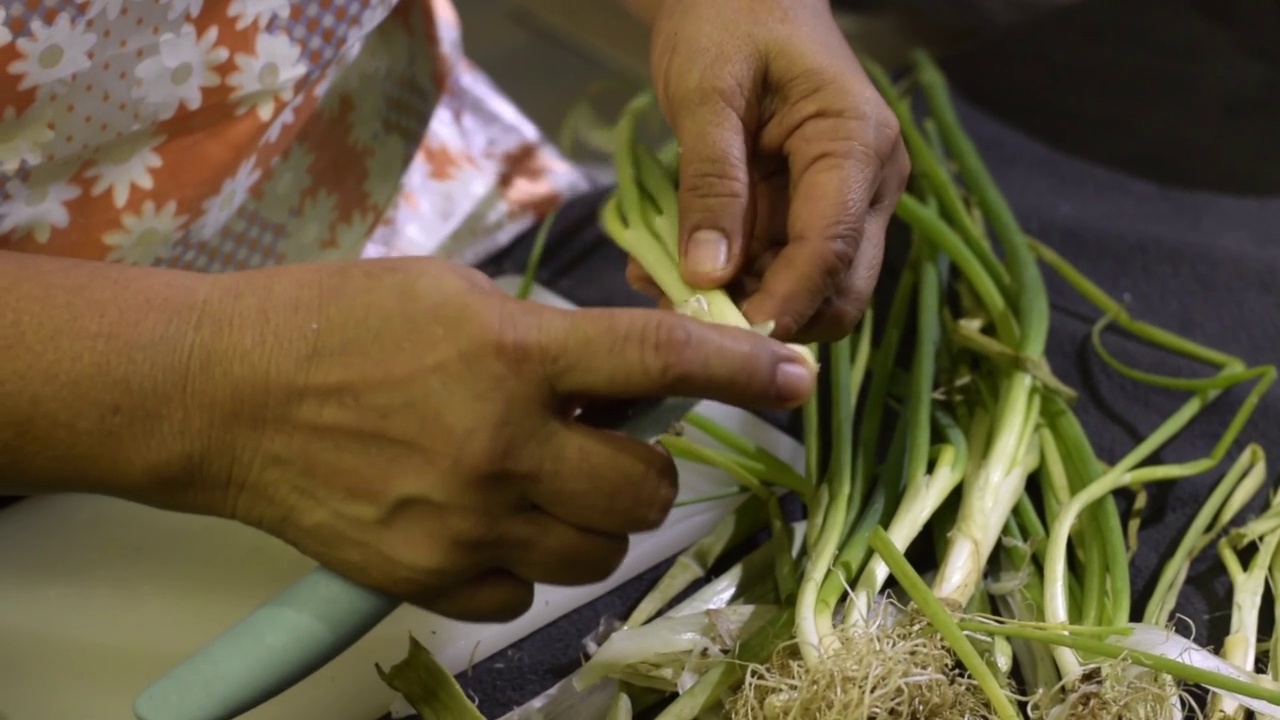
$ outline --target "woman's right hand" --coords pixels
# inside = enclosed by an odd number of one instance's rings
[[[712,325],[662,312],[625,309],[561,310],[512,299],[476,271],[435,259],[400,259],[280,267],[220,276],[211,285],[195,341],[192,393],[212,400],[201,465],[203,478],[191,498],[173,504],[234,518],[277,536],[341,575],[446,616],[473,621],[502,621],[523,614],[533,600],[533,583],[586,584],[607,578],[623,559],[630,535],[662,524],[677,492],[673,460],[649,443],[574,423],[571,414],[582,399],[681,396],[708,398],[748,407],[794,407],[806,399],[815,385],[812,370],[785,345],[751,332]]]

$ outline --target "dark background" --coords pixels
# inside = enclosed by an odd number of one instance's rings
[[[1271,138],[1280,125],[1280,3],[1269,0],[1090,0],[975,39],[940,58],[957,94],[964,122],[1028,231],[1056,248],[1111,294],[1126,300],[1136,315],[1257,364],[1280,362],[1280,248],[1280,149]],[[1083,393],[1077,410],[1103,460],[1118,459],[1183,401],[1183,395],[1140,387],[1108,370],[1093,354],[1086,337],[1098,313],[1049,275],[1054,311],[1049,357],[1060,377]],[[665,563],[593,604],[581,608],[459,676],[487,716],[498,717],[556,683],[580,665],[581,642],[604,616],[625,616],[665,567]],[[622,257],[594,227],[597,195],[570,205],[561,215],[539,281],[581,306],[643,303],[624,286]],[[1153,489],[1133,570],[1136,613],[1141,611],[1164,554],[1178,539],[1219,473]],[[1212,551],[1194,566],[1179,607],[1202,643],[1217,644],[1228,630],[1231,590]],[[1210,451],[1244,393],[1235,393],[1218,402],[1160,455],[1165,461],[1196,459]],[[1270,451],[1280,450],[1280,399],[1273,390],[1263,401],[1227,463],[1246,441],[1257,441]],[[1108,344],[1122,358],[1150,371],[1190,375],[1206,371],[1114,336]],[[529,239],[487,266],[493,274],[522,271]],[[893,285],[893,263],[885,269],[882,290]],[[1270,631],[1270,612],[1264,611],[1264,634]],[[901,249],[890,237],[890,255]]]

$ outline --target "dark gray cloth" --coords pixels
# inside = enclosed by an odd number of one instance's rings
[[[963,120],[1028,231],[1051,244],[1106,290],[1127,300],[1136,315],[1257,364],[1280,361],[1280,247],[1280,162],[1267,131],[1280,126],[1278,45],[1254,42],[1275,27],[1276,3],[1235,0],[1108,0],[1066,9],[1055,19],[988,40],[944,63],[958,88]],[[1060,377],[1083,392],[1078,413],[1103,460],[1116,460],[1179,405],[1185,395],[1142,387],[1105,368],[1088,346],[1088,331],[1098,313],[1049,273],[1054,312],[1049,356]],[[626,614],[666,565],[662,566],[493,657],[460,678],[488,717],[497,717],[555,683],[580,664],[581,641],[604,616]],[[643,302],[622,281],[623,256],[593,227],[594,203],[590,199],[572,208],[549,253],[542,282],[581,305],[617,305]],[[1176,543],[1220,472],[1152,490],[1133,572],[1136,613],[1140,613],[1165,553]],[[1194,624],[1200,642],[1219,643],[1228,628],[1230,588],[1212,551],[1195,565],[1178,610]],[[1210,451],[1244,394],[1238,391],[1219,401],[1159,456],[1166,461],[1198,458]],[[1151,371],[1193,376],[1207,371],[1114,335],[1107,343],[1123,359]],[[1264,400],[1227,463],[1247,440],[1280,453],[1280,397],[1273,391]],[[520,271],[528,248],[519,246],[489,266],[495,272]],[[881,286],[893,283],[890,266]]]
[[[1271,141],[1280,117],[1280,44],[1274,41],[1280,25],[1280,3],[1268,0],[1090,0],[1037,18],[1026,25],[981,40],[945,60],[949,78],[979,107],[1064,153],[1167,184],[1219,193],[1280,195],[1280,144]]]

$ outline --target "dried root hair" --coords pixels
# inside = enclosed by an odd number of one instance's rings
[[[1029,715],[1032,720],[1181,720],[1188,709],[1198,717],[1200,711],[1175,679],[1120,659],[1105,661],[1085,667],[1079,677],[1068,679],[1057,687],[1036,696],[1029,705]]]
[[[779,648],[769,664],[748,667],[742,689],[727,704],[728,718],[739,720],[985,720],[996,717],[978,685],[972,680],[944,642],[921,615],[913,611],[875,612],[866,624],[838,627],[840,646],[812,668],[803,661],[794,641]]]

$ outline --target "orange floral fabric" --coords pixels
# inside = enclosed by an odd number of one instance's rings
[[[0,249],[213,272],[336,258],[437,255],[472,263],[499,249],[566,196],[586,188],[585,177],[551,148],[532,123],[464,56],[459,18],[449,0],[0,0]]]

